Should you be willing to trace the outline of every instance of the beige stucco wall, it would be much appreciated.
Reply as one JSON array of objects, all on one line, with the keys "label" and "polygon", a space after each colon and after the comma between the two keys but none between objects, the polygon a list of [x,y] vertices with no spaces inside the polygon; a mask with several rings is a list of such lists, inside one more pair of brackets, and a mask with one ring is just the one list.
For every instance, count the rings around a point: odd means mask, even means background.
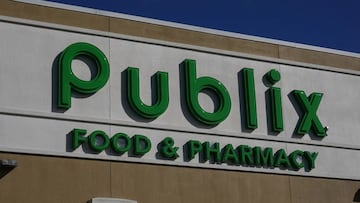
[{"label": "beige stucco wall", "polygon": [[[260,202],[293,203],[308,202],[325,203],[353,202],[355,194],[360,188],[360,181],[328,179],[231,171],[155,165],[67,158],[9,153],[0,153],[0,159],[13,159],[18,161],[18,166],[0,179],[0,202],[17,203],[61,202],[72,203],[84,203],[93,197],[112,197],[133,199],[141,203],[181,203],[202,202],[206,203],[233,202]],[[279,45],[233,38],[199,32],[128,20],[45,7],[10,1],[2,0],[0,4],[0,15],[22,18],[111,32],[207,47],[257,55],[355,70],[360,70],[360,58],[339,55],[296,48]]]},{"label": "beige stucco wall", "polygon": [[143,164],[65,158],[16,154],[0,153],[0,159],[13,159],[18,161],[18,166],[0,179],[0,202],[23,203],[37,203],[41,202],[62,203],[84,203],[93,197],[105,197],[124,198],[136,200],[140,203],[188,203],[192,202],[221,203],[239,202],[254,203],[272,202],[277,203],[302,203],[306,202],[323,203],[329,203],[352,202],[355,195],[360,186],[360,181],[355,181],[315,178],[230,171],[217,170]]}]

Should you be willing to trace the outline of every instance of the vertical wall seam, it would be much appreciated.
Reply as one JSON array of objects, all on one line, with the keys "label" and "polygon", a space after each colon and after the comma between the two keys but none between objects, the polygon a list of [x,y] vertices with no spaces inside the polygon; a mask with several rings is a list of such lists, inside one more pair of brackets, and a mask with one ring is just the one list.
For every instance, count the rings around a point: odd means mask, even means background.
[{"label": "vertical wall seam", "polygon": [[280,55],[280,46],[282,45],[277,45],[277,58],[280,59],[281,58]]},{"label": "vertical wall seam", "polygon": [[[110,72],[108,84],[109,89],[108,87],[109,100],[108,105],[109,105],[108,107],[109,119],[110,121],[112,117],[111,104],[112,104],[111,101],[112,98],[111,97],[111,66],[111,38],[109,37],[107,38],[108,42],[108,59]],[[109,32],[110,28],[110,19],[111,18],[107,17],[108,21],[108,27],[107,29]],[[109,132],[111,135],[111,125],[109,125]]]},{"label": "vertical wall seam", "polygon": [[110,193],[110,197],[113,197],[113,193],[112,182],[112,161],[109,161],[109,181]]},{"label": "vertical wall seam", "polygon": [[290,195],[289,193],[290,198],[290,202],[293,203],[292,193],[291,180],[291,176],[288,176],[289,184],[289,191]]},{"label": "vertical wall seam", "polygon": [[[112,161],[109,161],[109,181],[110,193],[110,197],[113,197],[112,179]],[[109,87],[109,109],[109,114],[110,120],[112,116],[111,113],[111,65],[110,66],[110,70]],[[109,64],[111,64],[111,50],[110,38],[108,38],[108,47],[109,45],[108,52]],[[107,17],[107,31],[110,32],[110,17]],[[109,125],[109,133],[111,133],[111,125]]]}]

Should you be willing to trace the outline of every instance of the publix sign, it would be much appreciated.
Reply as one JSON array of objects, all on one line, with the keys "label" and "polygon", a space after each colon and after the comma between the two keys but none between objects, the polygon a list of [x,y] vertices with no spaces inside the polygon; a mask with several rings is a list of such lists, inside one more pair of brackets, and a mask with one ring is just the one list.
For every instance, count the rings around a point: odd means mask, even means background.
[{"label": "publix sign", "polygon": [[[73,91],[83,94],[93,94],[100,90],[108,81],[110,74],[110,69],[108,60],[102,51],[93,45],[86,43],[76,43],[67,47],[62,53],[60,57],[59,64],[58,107],[66,109],[71,108],[71,95]],[[222,82],[215,78],[205,76],[201,77],[197,77],[196,61],[192,59],[184,59],[183,63],[184,69],[184,74],[185,94],[187,107],[192,116],[198,121],[208,125],[216,125],[227,119],[231,109],[232,102],[227,89]],[[139,69],[135,67],[128,67],[126,71],[127,88],[127,99],[132,109],[141,117],[155,119],[167,110],[169,102],[169,89],[168,72],[156,72],[156,100],[151,104],[146,104],[141,100],[139,84],[140,84]],[[316,136],[322,137],[326,136],[326,130],[317,115],[317,110],[321,102],[323,95],[322,93],[314,92],[307,96],[303,90],[294,90],[290,93],[295,97],[298,106],[301,108],[302,114],[299,118],[296,132],[301,135],[308,134],[312,129]],[[251,129],[256,129],[258,125],[254,78],[254,70],[250,68],[244,68],[242,71],[242,89],[245,108],[244,117],[246,128]],[[284,130],[281,96],[281,89],[277,87],[270,87],[270,104],[271,129],[276,132],[280,132]],[[96,75],[89,81],[85,81],[77,77],[73,72],[71,66],[72,61],[80,55],[86,56],[95,62],[97,71]],[[198,98],[198,94],[205,89],[208,89],[215,93],[218,99],[218,104],[214,112],[208,112],[203,109],[199,103]],[[277,70],[273,69],[266,74],[267,81],[274,85],[281,80],[281,75]]]},{"label": "publix sign", "polygon": [[[0,28],[5,49],[0,55],[0,150],[4,152],[33,154],[102,160],[213,169],[360,180],[359,172],[360,168],[359,105],[360,96],[358,89],[360,82],[359,72],[287,60],[284,58],[301,56],[278,55],[280,59],[191,45],[118,34],[88,30],[34,22],[25,22],[7,18],[0,22]],[[260,53],[270,47],[260,47]],[[274,50],[282,47],[271,46]]]},{"label": "publix sign", "polygon": [[[318,153],[314,152],[299,150],[288,152],[284,149],[273,150],[272,148],[255,146],[226,144],[204,142],[193,139],[179,146],[172,137],[166,137],[156,145],[161,158],[171,161],[178,159],[179,155],[179,148],[183,149],[181,157],[188,160],[193,160],[197,154],[202,157],[200,161],[215,163],[247,166],[274,167],[284,168],[297,170],[306,167],[308,171],[315,168],[315,163]],[[110,77],[110,69],[108,59],[102,51],[92,44],[80,42],[72,44],[63,50],[59,58],[58,69],[58,85],[57,108],[71,109],[73,91],[85,95],[95,94],[106,85]],[[212,126],[218,125],[227,119],[232,109],[232,99],[226,86],[219,79],[208,76],[197,76],[198,67],[195,59],[184,58],[180,63],[183,71],[180,72],[184,91],[183,95],[186,102],[186,107],[192,118],[205,125]],[[155,120],[169,109],[170,91],[177,91],[169,88],[169,73],[161,71],[155,73],[155,87],[152,92],[153,102],[147,104],[141,99],[140,84],[141,80],[139,76],[140,69],[136,67],[128,67],[125,72],[126,87],[122,90],[126,91],[126,99],[132,111],[141,117]],[[106,150],[111,150],[122,156],[125,152],[132,153],[140,157],[149,152],[154,144],[147,136],[139,134],[131,135],[121,132],[116,133],[112,136],[100,130],[89,132],[85,129],[76,128],[71,130],[72,138],[72,149],[76,150],[80,145],[88,145],[92,151],[99,152]],[[315,92],[307,94],[303,90],[295,89],[288,93],[293,96],[295,104],[300,111],[296,129],[296,134],[303,135],[312,133],[320,139],[326,136],[326,129],[317,114],[317,110],[321,104],[323,93]],[[251,130],[258,129],[258,120],[257,103],[254,74],[255,70],[249,67],[241,68],[238,84],[244,106],[239,113],[242,117],[244,128]],[[275,132],[282,132],[284,128],[283,110],[281,94],[281,88],[275,86],[281,79],[281,74],[275,68],[266,73],[264,77],[270,85],[268,90],[269,94],[268,101],[270,105],[267,113],[270,120],[268,128]],[[86,57],[94,62],[96,69],[96,74],[89,80],[83,80],[76,76],[72,69],[72,61],[79,56]],[[211,92],[216,98],[216,106],[213,111],[205,110],[199,101],[199,94],[205,90]]]}]

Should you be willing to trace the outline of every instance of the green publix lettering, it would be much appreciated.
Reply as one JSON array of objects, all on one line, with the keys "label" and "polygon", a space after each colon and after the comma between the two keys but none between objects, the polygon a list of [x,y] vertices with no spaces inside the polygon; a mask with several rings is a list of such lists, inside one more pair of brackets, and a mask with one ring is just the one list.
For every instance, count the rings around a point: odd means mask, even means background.
[{"label": "green publix lettering", "polygon": [[[103,52],[92,44],[80,42],[68,46],[61,54],[59,60],[58,108],[71,109],[71,96],[73,91],[83,94],[91,94],[95,93],[105,86],[110,76],[110,69],[108,61]],[[235,146],[228,144],[221,148],[219,142],[211,145],[208,141],[203,143],[191,139],[186,145],[188,150],[184,152],[190,160],[194,159],[196,154],[202,154],[204,162],[222,163],[255,167],[280,168],[298,170],[305,167],[309,171],[315,167],[315,163],[318,153],[296,150],[287,155],[285,149],[280,149],[275,152],[269,147],[263,149],[257,146],[252,148],[246,145]],[[191,59],[185,59],[182,64],[184,69],[183,74],[186,106],[193,117],[200,122],[209,125],[217,125],[227,118],[231,110],[231,99],[226,87],[217,79],[206,76],[198,77],[196,71],[196,61]],[[125,133],[117,133],[110,139],[105,132],[97,130],[84,137],[87,132],[83,129],[74,129],[72,146],[74,150],[86,142],[92,151],[100,152],[109,148],[120,154],[131,151],[137,156],[142,156],[151,150],[151,141],[144,135],[134,135],[131,139]],[[132,109],[140,116],[154,120],[166,111],[169,103],[169,81],[167,72],[155,72],[156,88],[155,100],[150,106],[142,102],[140,95],[140,85],[139,69],[135,67],[128,67],[126,71],[127,89],[127,99]],[[315,92],[307,96],[303,90],[293,90],[291,93],[302,112],[296,128],[296,133],[301,135],[308,134],[311,130],[317,137],[326,137],[326,132],[316,113],[321,101],[323,94]],[[242,93],[244,107],[243,112],[245,128],[250,129],[256,129],[258,125],[254,76],[254,70],[250,68],[242,68],[240,77],[242,84],[239,88]],[[269,95],[271,130],[275,132],[280,132],[284,130],[281,93],[281,88],[273,86],[282,79],[279,71],[272,69],[264,76],[271,86],[268,91]],[[73,73],[71,68],[72,60],[80,55],[87,57],[95,62],[97,70],[95,76],[88,81],[81,80]],[[198,102],[198,94],[205,89],[210,89],[218,98],[218,107],[212,112],[205,111]],[[160,153],[169,159],[176,159],[178,155],[173,138],[165,138]],[[123,144],[119,146],[119,139]],[[99,139],[104,141],[99,144]]]},{"label": "green publix lettering", "polygon": [[207,142],[202,143],[197,140],[191,140],[187,142],[187,154],[189,160],[193,160],[197,154],[201,157],[203,162],[210,161],[213,163],[220,164],[225,163],[231,165],[239,165],[253,167],[275,168],[275,167],[279,168],[297,170],[304,168],[309,171],[315,168],[315,160],[318,154],[317,152],[313,152],[296,150],[287,155],[284,149],[279,149],[274,153],[272,148],[268,147],[263,149],[259,146],[253,147],[246,145],[240,145],[235,148],[232,144],[227,144],[221,149],[219,143],[215,143],[211,145]]},{"label": "green publix lettering", "polygon": [[[202,143],[197,140],[191,140],[185,143],[183,154],[185,159],[191,161],[198,155],[200,162],[207,162],[210,164],[225,164],[237,166],[251,167],[274,168],[287,169],[296,171],[305,168],[305,171],[310,171],[315,168],[315,163],[318,153],[314,152],[296,150],[287,155],[284,149],[279,149],[275,153],[271,147],[262,148],[258,146],[252,147],[245,145],[240,145],[235,148],[232,144],[228,144],[221,148],[218,142],[211,144],[207,141]],[[121,155],[128,152],[138,157],[143,156],[151,150],[152,144],[149,138],[143,135],[137,134],[130,138],[126,133],[116,133],[110,138],[104,131],[96,130],[90,133],[86,136],[88,130],[76,128],[72,130],[72,150],[75,150],[85,143],[93,152],[101,153],[102,151],[111,149],[116,153],[112,155]],[[174,140],[167,136],[160,144],[159,153],[168,160],[174,160],[179,157],[177,152],[180,147],[176,147]]]},{"label": "green publix lettering", "polygon": [[[67,109],[71,108],[71,95],[73,91],[83,94],[90,94],[95,93],[103,87],[109,79],[110,71],[108,60],[101,50],[91,44],[79,42],[69,46],[60,54],[59,63],[58,107]],[[187,107],[192,116],[200,122],[209,125],[215,125],[220,123],[226,119],[230,112],[231,108],[231,101],[230,96],[225,86],[219,80],[207,76],[197,77],[196,70],[196,60],[185,59],[183,63],[184,67],[184,74],[185,94]],[[126,70],[127,82],[127,99],[132,109],[141,117],[155,119],[165,112],[169,103],[169,96],[168,73],[159,71],[155,74],[156,84],[156,100],[150,105],[143,103],[140,97],[139,78],[139,69],[134,67],[130,67]],[[301,90],[293,90],[292,94],[303,113],[300,117],[297,125],[296,132],[301,135],[307,134],[311,129],[317,137],[326,137],[326,132],[316,113],[322,98],[323,94],[314,92],[308,96]],[[242,89],[244,100],[244,118],[245,128],[254,129],[258,128],[254,76],[254,70],[250,68],[241,69]],[[284,130],[283,121],[281,95],[281,88],[272,86],[269,89],[271,128],[273,132],[280,132]],[[98,71],[93,79],[86,81],[80,79],[73,74],[71,67],[72,60],[80,55],[86,56],[95,62]],[[205,89],[210,89],[217,95],[219,99],[217,108],[212,112],[205,111],[200,105],[198,99],[198,93]],[[281,78],[279,71],[272,69],[265,76],[271,85],[276,84]]]}]

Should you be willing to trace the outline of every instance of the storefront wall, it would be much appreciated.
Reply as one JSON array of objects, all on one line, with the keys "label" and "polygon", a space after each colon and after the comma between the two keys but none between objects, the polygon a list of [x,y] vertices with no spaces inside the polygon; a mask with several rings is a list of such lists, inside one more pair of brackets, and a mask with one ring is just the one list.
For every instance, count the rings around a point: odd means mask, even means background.
[{"label": "storefront wall", "polygon": [[[347,202],[358,201],[357,193],[360,187],[356,172],[357,163],[350,165],[343,164],[347,176],[343,176],[344,170],[329,169],[329,175],[321,175],[304,172],[291,172],[286,175],[284,171],[267,173],[261,170],[257,172],[244,172],[247,168],[240,171],[229,168],[225,170],[210,166],[198,168],[191,165],[175,164],[164,165],[159,162],[154,164],[144,163],[134,163],[132,159],[120,162],[104,158],[97,160],[98,156],[76,155],[71,158],[65,153],[49,152],[51,146],[44,146],[44,154],[36,146],[25,146],[29,148],[17,151],[10,146],[0,154],[0,158],[17,160],[18,166],[0,179],[0,202],[85,202],[94,197],[109,197],[131,199],[141,202],[286,202]],[[356,70],[360,70],[360,59],[355,57],[302,49],[280,45],[222,36],[206,33],[98,15],[45,7],[10,1],[1,1],[0,6],[0,15],[72,26],[107,32],[185,44],[191,46],[203,47],[207,50],[212,49],[235,52],[296,62],[313,64],[317,67],[331,70],[328,76],[321,76],[333,80],[337,78],[335,71],[342,69],[349,76],[348,86],[359,81]],[[38,107],[31,102],[12,102],[5,97],[2,101],[2,129],[10,129],[6,122],[10,123],[19,122],[27,123],[28,128],[14,128],[13,132],[24,133],[21,129],[31,130],[32,122],[37,126],[41,125],[33,115],[24,116],[22,110],[41,112],[43,107],[54,110],[47,100],[52,98],[39,99]],[[358,153],[357,140],[352,130],[343,129],[349,139],[332,138],[324,144],[320,143],[325,148],[332,144],[331,150],[339,150],[335,154],[341,157],[355,156],[355,161]],[[109,52],[109,39],[88,37],[113,60],[117,57]],[[123,117],[120,103],[110,118],[117,120],[124,120],[131,123],[131,117]],[[292,66],[275,64],[275,68],[281,68],[285,83]],[[55,129],[60,128],[57,124],[47,121],[42,124],[49,130],[53,124]],[[65,124],[61,127],[64,131],[64,135],[73,129],[72,125]],[[104,91],[96,95],[99,99],[93,101],[101,101],[102,96],[108,97],[109,91]],[[256,135],[267,134],[265,124]],[[104,104],[105,110],[95,116],[97,118],[109,113]],[[104,126],[104,131],[117,132],[117,129]],[[177,130],[185,125],[185,119],[177,126],[172,127]],[[226,128],[233,134],[232,124],[228,122]],[[155,73],[158,67],[147,70],[149,75]],[[76,110],[70,109],[69,116],[76,116]],[[352,103],[360,95],[352,94]],[[168,121],[160,119],[159,124],[166,125]],[[196,131],[192,125],[187,125],[189,131]],[[313,146],[313,142],[305,139],[304,143]],[[4,111],[4,107],[8,109],[18,109],[13,112]],[[289,91],[293,88],[285,86],[284,91]],[[63,41],[64,46],[69,45],[71,41],[69,36],[69,43]],[[35,132],[29,136],[36,140]],[[334,118],[324,118],[331,123]],[[42,129],[32,129],[40,134]],[[110,77],[122,77],[120,73]],[[35,45],[43,42],[31,41]],[[52,33],[48,37],[56,39]],[[23,55],[30,61],[32,57]],[[338,176],[330,175],[338,171]],[[50,73],[49,84],[53,78]],[[266,69],[258,75],[266,73]],[[24,145],[16,139],[20,146]],[[130,42],[129,47],[134,47]],[[18,43],[20,49],[22,43]],[[17,99],[21,100],[21,94]],[[321,112],[324,116],[327,112]],[[41,117],[38,113],[35,117]],[[11,137],[7,141],[12,142]],[[291,123],[290,128],[295,126]],[[104,119],[111,116],[106,115]],[[155,45],[145,45],[150,47]],[[2,130],[8,132],[12,130]]]}]

